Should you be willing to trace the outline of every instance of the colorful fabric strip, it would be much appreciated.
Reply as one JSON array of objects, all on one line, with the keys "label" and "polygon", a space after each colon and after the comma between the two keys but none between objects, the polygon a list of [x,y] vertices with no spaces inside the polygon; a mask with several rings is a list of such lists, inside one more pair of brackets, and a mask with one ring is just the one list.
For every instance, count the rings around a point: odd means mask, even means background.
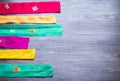
[{"label": "colorful fabric strip", "polygon": [[5,3],[7,2],[3,3],[0,3],[0,14],[26,14],[41,13],[59,13],[60,11],[60,2],[58,1],[53,1],[51,2],[11,2]]},{"label": "colorful fabric strip", "polygon": [[62,34],[62,26],[59,24],[43,24],[45,25],[37,24],[0,24],[0,36],[61,36]]},{"label": "colorful fabric strip", "polygon": [[35,57],[35,49],[18,49],[20,50],[16,49],[12,50],[8,49],[9,50],[0,50],[0,59],[26,59],[24,60],[30,59],[34,59]]},{"label": "colorful fabric strip", "polygon": [[43,78],[48,77],[52,77],[53,75],[52,65],[48,64],[0,64],[0,77],[4,77],[15,78],[24,78],[29,77],[30,78],[39,77]]},{"label": "colorful fabric strip", "polygon": [[8,23],[23,23],[21,24],[26,23],[42,24],[43,22],[43,24],[47,24],[54,23],[52,24],[56,23],[56,19],[55,16],[0,16],[0,22],[1,24]]},{"label": "colorful fabric strip", "polygon": [[29,38],[22,37],[8,36],[0,36],[0,48],[15,49],[13,48],[18,49],[27,49],[28,47],[29,42]]}]

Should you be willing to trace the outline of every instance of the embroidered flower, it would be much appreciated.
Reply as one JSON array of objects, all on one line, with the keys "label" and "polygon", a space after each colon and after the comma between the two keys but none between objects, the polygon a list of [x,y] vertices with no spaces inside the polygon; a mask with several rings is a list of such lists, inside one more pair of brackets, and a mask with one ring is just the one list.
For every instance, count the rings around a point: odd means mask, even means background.
[{"label": "embroidered flower", "polygon": [[0,40],[0,44],[2,41],[3,40]]},{"label": "embroidered flower", "polygon": [[15,30],[10,30],[11,33],[15,33]]},{"label": "embroidered flower", "polygon": [[34,33],[35,31],[36,30],[30,29],[30,33]]},{"label": "embroidered flower", "polygon": [[8,3],[6,3],[5,7],[6,9],[10,9],[10,7]]},{"label": "embroidered flower", "polygon": [[1,45],[2,44],[5,44],[6,42],[6,40],[0,40]]},{"label": "embroidered flower", "polygon": [[16,72],[20,71],[20,68],[16,67],[14,67],[14,72]]},{"label": "embroidered flower", "polygon": [[33,12],[34,11],[37,11],[39,9],[37,8],[39,7],[36,6],[32,7]]}]

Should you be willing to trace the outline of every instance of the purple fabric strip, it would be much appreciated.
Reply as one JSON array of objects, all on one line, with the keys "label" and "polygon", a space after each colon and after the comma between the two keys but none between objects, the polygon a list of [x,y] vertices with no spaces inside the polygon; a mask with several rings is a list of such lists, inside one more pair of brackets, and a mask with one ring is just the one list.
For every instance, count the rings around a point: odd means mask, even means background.
[{"label": "purple fabric strip", "polygon": [[29,38],[22,37],[8,36],[0,36],[0,48],[13,49],[27,49],[28,47],[29,42]]}]

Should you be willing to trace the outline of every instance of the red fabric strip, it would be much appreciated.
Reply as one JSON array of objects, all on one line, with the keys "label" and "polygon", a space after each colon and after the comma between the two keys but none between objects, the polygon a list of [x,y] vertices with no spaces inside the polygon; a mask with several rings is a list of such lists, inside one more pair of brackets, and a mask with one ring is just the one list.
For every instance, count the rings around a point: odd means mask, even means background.
[{"label": "red fabric strip", "polygon": [[61,11],[60,8],[60,2],[55,1],[53,2],[14,2],[4,3],[0,3],[0,14],[27,14],[42,13],[59,13]]}]

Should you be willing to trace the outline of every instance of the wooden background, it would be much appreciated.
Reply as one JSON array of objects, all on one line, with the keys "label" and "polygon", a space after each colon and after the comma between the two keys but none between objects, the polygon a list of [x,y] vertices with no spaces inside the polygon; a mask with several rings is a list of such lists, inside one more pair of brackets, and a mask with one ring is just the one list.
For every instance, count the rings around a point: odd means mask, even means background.
[{"label": "wooden background", "polygon": [[[39,64],[46,64],[48,63],[53,64],[54,74],[53,78],[0,78],[0,81],[120,81],[120,0],[61,0],[62,10],[61,14],[55,14],[57,17],[57,22],[62,24],[63,26],[63,36],[61,37],[31,37],[29,48],[36,48],[37,52],[36,58],[37,59],[28,61],[26,60],[1,60],[0,63],[23,63],[32,64],[30,63]],[[0,0],[1,1],[19,1],[17,0]],[[42,1],[40,0],[28,0],[31,1]],[[18,0],[21,1],[29,1],[27,0]]]}]

